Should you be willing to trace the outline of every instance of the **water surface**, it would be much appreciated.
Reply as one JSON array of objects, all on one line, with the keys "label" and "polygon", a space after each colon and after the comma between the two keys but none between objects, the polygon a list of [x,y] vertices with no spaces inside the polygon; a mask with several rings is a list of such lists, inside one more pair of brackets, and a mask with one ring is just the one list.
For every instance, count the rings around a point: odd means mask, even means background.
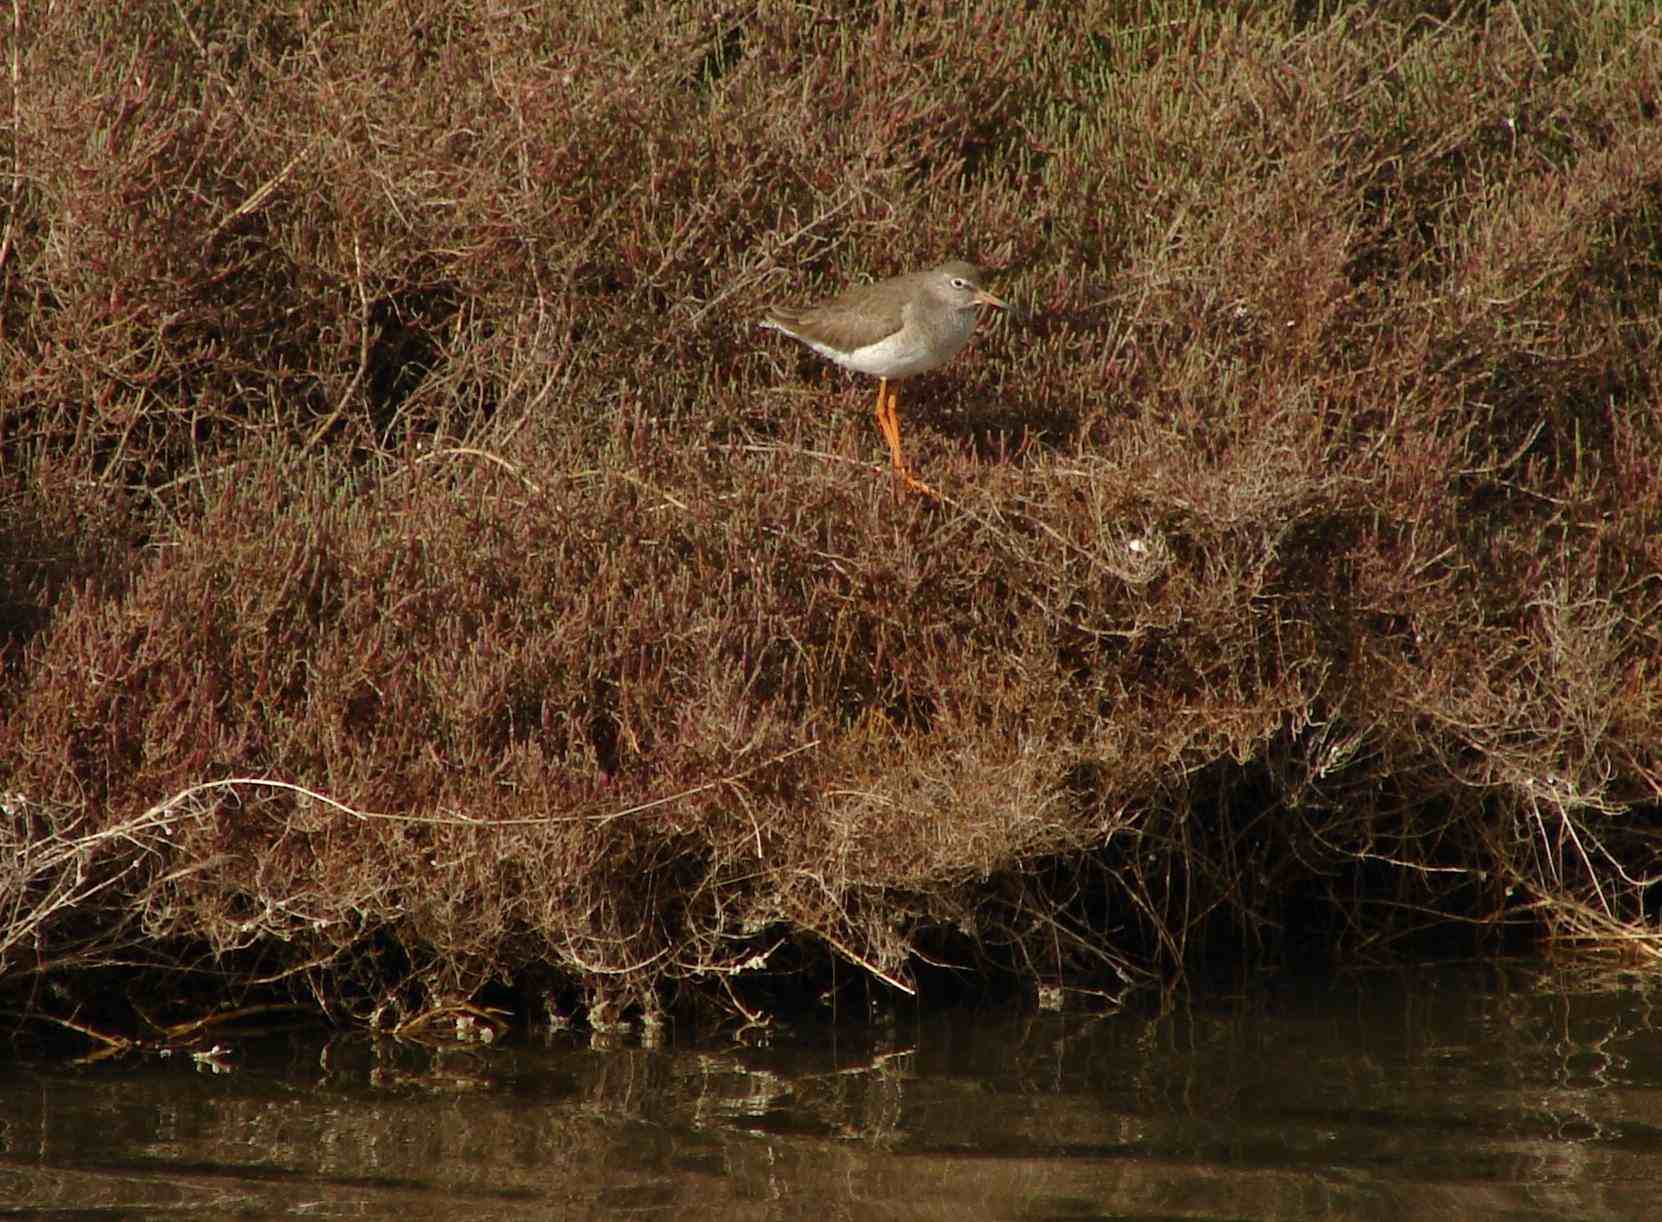
[{"label": "water surface", "polygon": [[527,1217],[904,1219],[1654,1219],[1662,1216],[1662,1033],[1655,987],[1639,976],[1593,984],[1538,968],[1433,969],[1367,973],[1327,981],[1268,981],[1245,995],[1206,994],[1106,1015],[1005,1012],[899,1017],[880,1025],[800,1025],[765,1035],[671,1035],[658,1046],[591,1047],[578,1036],[529,1037],[490,1047],[440,1049],[313,1031],[234,1044],[225,1074],[178,1056],[80,1066],[10,1063],[0,1069],[0,1214],[443,1218],[452,1221]]}]

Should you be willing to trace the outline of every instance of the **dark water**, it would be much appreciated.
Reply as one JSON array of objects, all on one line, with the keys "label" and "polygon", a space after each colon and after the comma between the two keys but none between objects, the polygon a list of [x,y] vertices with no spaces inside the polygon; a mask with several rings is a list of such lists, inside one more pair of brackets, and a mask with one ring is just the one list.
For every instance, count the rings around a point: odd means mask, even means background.
[{"label": "dark water", "polygon": [[451,1051],[316,1032],[234,1046],[230,1072],[213,1073],[184,1057],[85,1066],[8,1064],[0,1068],[0,1216],[376,1217],[478,1219],[531,1217],[902,1219],[1662,1219],[1662,992],[1644,975],[1600,979],[1528,968],[1438,969],[1263,983],[1247,996],[1217,994],[1105,1016],[1006,1013],[901,1019],[879,1027],[794,1027],[757,1042],[669,1037],[658,1047],[593,1048],[570,1036]]}]

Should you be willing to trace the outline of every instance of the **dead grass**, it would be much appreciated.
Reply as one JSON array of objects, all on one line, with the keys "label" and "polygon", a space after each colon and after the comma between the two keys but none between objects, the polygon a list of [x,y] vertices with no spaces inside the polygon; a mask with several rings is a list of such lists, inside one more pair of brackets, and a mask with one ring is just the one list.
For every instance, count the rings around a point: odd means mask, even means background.
[{"label": "dead grass", "polygon": [[[290,987],[334,1015],[398,1026],[504,988],[609,1015],[698,999],[749,1012],[823,980],[831,958],[899,988],[950,992],[977,978],[1112,991],[1224,948],[1281,954],[1314,923],[1326,955],[1374,954],[1452,927],[1654,958],[1662,718],[1662,420],[1658,381],[1661,25],[1646,9],[1539,2],[1432,17],[1361,5],[1312,21],[1147,7],[1116,25],[1086,11],[863,6],[471,6],[25,6],[15,17],[0,263],[0,769],[8,814],[0,876],[0,969],[16,989],[114,965],[184,968],[234,993]],[[763,306],[951,255],[992,259],[1028,317],[993,323],[949,370],[906,388],[908,451],[945,502],[895,498],[869,416],[869,391],[752,324]]]}]

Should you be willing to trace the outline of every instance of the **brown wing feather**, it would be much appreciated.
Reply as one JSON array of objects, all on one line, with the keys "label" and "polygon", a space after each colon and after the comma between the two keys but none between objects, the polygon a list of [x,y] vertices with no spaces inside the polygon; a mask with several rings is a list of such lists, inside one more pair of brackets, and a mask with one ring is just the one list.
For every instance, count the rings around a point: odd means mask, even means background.
[{"label": "brown wing feather", "polygon": [[818,341],[848,351],[877,342],[901,328],[903,322],[902,309],[911,291],[914,275],[852,288],[831,301],[803,309],[773,308],[766,318],[794,332],[810,329]]}]

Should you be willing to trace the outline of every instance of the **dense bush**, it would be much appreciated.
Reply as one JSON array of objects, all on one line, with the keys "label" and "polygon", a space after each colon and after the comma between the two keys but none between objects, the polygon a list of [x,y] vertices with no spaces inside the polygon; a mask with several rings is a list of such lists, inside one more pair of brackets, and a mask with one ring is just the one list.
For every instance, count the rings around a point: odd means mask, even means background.
[{"label": "dense bush", "polygon": [[[0,978],[19,989],[81,969],[188,967],[231,992],[286,981],[334,1012],[394,1020],[476,1000],[487,984],[561,991],[605,1014],[699,997],[751,1009],[840,959],[901,988],[973,976],[1110,991],[1222,947],[1283,952],[1318,927],[1320,954],[1367,954],[1454,923],[1654,956],[1662,757],[1662,124],[1662,25],[1647,7],[1526,2],[1425,17],[1416,5],[1214,11],[867,5],[206,3],[15,7],[0,262],[0,789]],[[954,255],[983,259],[1025,316],[996,319],[948,370],[906,385],[907,447],[942,500],[896,494],[859,384],[753,321],[771,300],[805,300]]]}]

